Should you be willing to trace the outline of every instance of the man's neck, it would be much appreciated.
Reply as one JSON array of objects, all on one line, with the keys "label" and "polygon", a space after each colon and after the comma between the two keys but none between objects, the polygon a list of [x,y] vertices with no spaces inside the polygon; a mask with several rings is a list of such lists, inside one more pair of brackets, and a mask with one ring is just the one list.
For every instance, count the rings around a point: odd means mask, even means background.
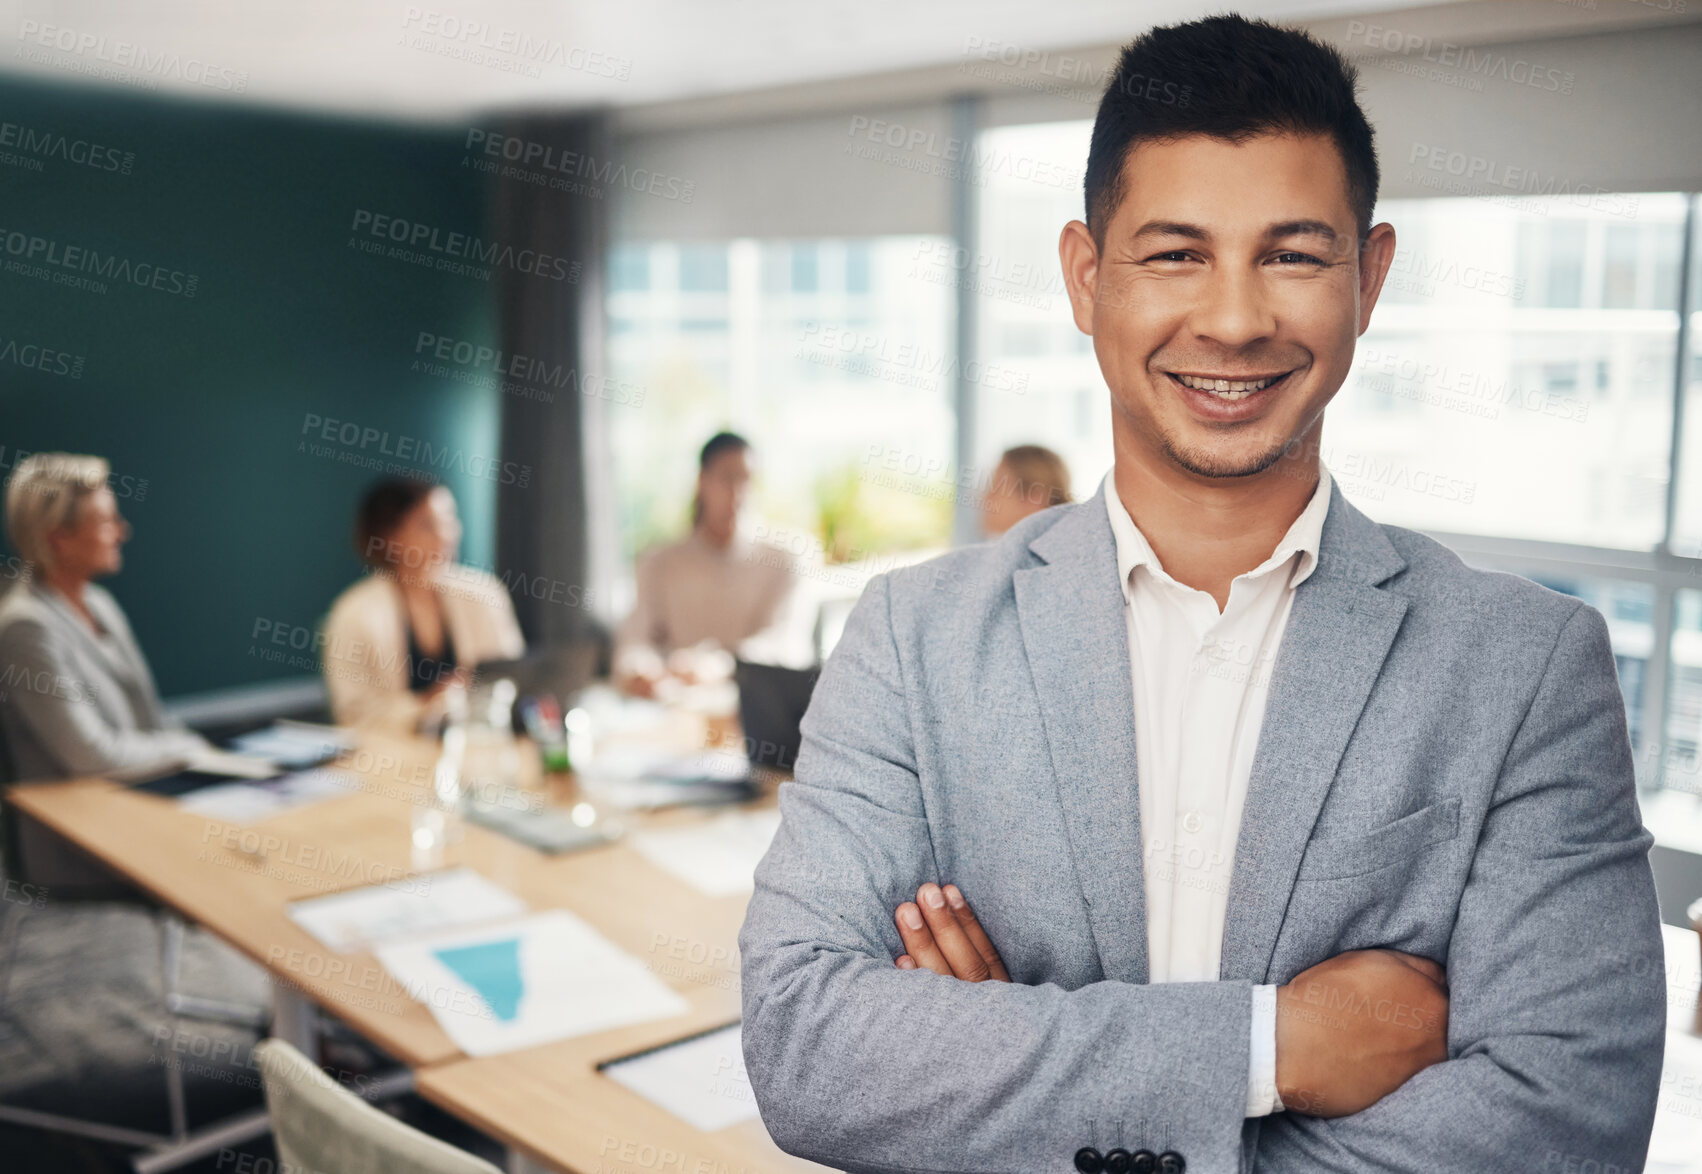
[{"label": "man's neck", "polygon": [[1242,478],[1206,479],[1118,439],[1113,484],[1126,511],[1152,549],[1167,574],[1181,584],[1210,593],[1221,612],[1226,605],[1233,579],[1263,564],[1305,508],[1316,489],[1319,467],[1316,442],[1293,458],[1286,456],[1260,474]]},{"label": "man's neck", "polygon": [[721,553],[730,550],[736,536],[736,529],[720,532],[705,524],[699,524],[695,529],[699,540],[716,552]]}]

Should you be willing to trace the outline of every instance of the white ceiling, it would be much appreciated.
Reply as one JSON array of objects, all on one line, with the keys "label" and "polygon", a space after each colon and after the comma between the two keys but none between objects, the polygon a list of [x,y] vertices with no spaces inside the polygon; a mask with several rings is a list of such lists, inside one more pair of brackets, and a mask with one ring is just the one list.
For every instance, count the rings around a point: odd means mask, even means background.
[{"label": "white ceiling", "polygon": [[[246,0],[0,0],[18,15],[6,21],[1,69],[77,81],[87,69],[110,69],[128,85],[153,80],[160,91],[227,98],[242,72],[248,99],[341,111],[450,119],[495,106],[636,105],[962,61],[970,37],[1042,50],[1126,40],[1146,25],[1184,19],[1224,6],[1187,0],[719,0]],[[1290,18],[1412,6],[1415,0],[1274,0],[1245,6],[1243,10]],[[192,60],[215,67],[213,86],[170,75],[173,54],[187,73]],[[163,64],[153,69],[119,59],[126,41]],[[51,25],[60,43],[87,42],[80,51],[43,47],[36,39]],[[494,46],[487,62],[451,56],[483,43]],[[540,45],[538,58],[504,47],[504,40]]]},{"label": "white ceiling", "polygon": [[[99,79],[128,88],[389,117],[448,121],[497,107],[639,107],[964,64],[976,45],[1009,45],[1036,52],[1115,45],[1148,27],[1225,9],[1220,0],[450,0],[0,0],[0,71],[73,81]],[[1526,35],[1601,23],[1611,13],[1658,15],[1658,6],[1617,0],[1246,0],[1240,12],[1288,21],[1340,25],[1346,17],[1405,10],[1408,23],[1482,24],[1515,26]]]}]

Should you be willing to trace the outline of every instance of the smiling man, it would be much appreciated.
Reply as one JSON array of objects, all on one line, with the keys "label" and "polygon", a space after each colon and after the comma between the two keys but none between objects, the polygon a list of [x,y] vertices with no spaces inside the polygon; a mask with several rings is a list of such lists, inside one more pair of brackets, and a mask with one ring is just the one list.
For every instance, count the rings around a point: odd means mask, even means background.
[{"label": "smiling man", "polygon": [[1093,498],[1029,517],[998,540],[874,579],[817,684],[795,773],[741,936],[746,1064],[768,1129],[787,1150],[851,1171],[1235,1172],[1640,1170],[1652,1125],[1666,1022],[1659,923],[1612,651],[1599,613],[1520,578],[1475,571],[1422,535],[1372,522],[1343,497],[1318,458],[1326,407],[1343,384],[1394,252],[1394,229],[1371,221],[1378,167],[1349,66],[1306,35],[1234,16],[1154,30],[1126,48],[1099,110],[1086,174],[1087,218],[1064,228],[1059,250],[1077,327],[1090,336],[1111,396],[1115,465]]}]

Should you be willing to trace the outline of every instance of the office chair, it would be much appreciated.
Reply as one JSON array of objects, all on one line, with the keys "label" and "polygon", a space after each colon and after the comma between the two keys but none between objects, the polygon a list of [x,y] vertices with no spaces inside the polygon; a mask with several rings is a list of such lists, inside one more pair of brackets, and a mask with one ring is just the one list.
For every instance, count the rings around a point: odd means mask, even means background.
[{"label": "office chair", "polygon": [[269,1039],[256,1046],[280,1170],[337,1172],[382,1171],[386,1174],[502,1174],[497,1168],[471,1154],[429,1136],[376,1109],[338,1085],[298,1050],[281,1040]]},{"label": "office chair", "polygon": [[[0,1121],[122,1145],[141,1147],[132,1164],[139,1174],[155,1174],[193,1162],[230,1143],[265,1132],[267,1117],[260,1109],[192,1135],[189,1129],[181,1066],[164,1063],[170,1125],[170,1134],[158,1134],[0,1103]],[[80,894],[48,889],[46,898],[56,905],[95,900],[124,905],[146,912],[160,929],[160,972],[167,1019],[185,1018],[264,1029],[266,1010],[178,993],[177,989],[186,927],[180,918],[138,890],[116,889]],[[15,1031],[8,1000],[22,926],[31,908],[18,900],[0,901],[0,1038],[9,1038]],[[4,789],[13,776],[0,742],[0,875],[22,887],[34,884],[24,866],[18,815],[5,800]]]}]

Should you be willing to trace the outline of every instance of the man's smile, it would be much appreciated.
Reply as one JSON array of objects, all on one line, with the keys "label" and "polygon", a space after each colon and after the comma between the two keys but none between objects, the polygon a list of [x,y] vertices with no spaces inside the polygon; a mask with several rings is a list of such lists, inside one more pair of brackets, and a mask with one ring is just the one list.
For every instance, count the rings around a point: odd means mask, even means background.
[{"label": "man's smile", "polygon": [[1281,378],[1287,373],[1267,375],[1200,375],[1170,372],[1171,376],[1188,386],[1203,390],[1209,390],[1238,392],[1259,390]]},{"label": "man's smile", "polygon": [[1197,393],[1202,392],[1209,393],[1214,400],[1225,402],[1236,402],[1248,399],[1271,388],[1283,385],[1294,370],[1274,373],[1223,373],[1211,372],[1183,373],[1172,371],[1164,372],[1176,385]]}]

